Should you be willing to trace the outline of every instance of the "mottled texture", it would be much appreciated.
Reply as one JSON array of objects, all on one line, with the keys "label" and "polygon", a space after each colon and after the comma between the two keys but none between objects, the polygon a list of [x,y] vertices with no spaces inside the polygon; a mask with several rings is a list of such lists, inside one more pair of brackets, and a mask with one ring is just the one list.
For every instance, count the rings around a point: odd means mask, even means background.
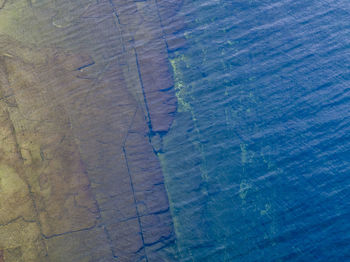
[{"label": "mottled texture", "polygon": [[[77,261],[173,261],[172,257],[166,255],[175,238],[162,172],[155,152],[150,142],[150,134],[167,132],[171,124],[176,107],[176,99],[168,60],[167,45],[156,2],[113,1],[87,2],[81,10],[78,3],[67,9],[68,1],[56,7],[49,1],[31,3],[30,9],[34,12],[25,12],[26,3],[20,1],[16,4],[9,3],[0,14],[0,21],[9,20],[10,30],[0,23],[0,152],[0,261],[60,261],[64,262]],[[36,37],[36,45],[25,43],[27,39]],[[20,35],[13,34],[19,30],[24,32]],[[3,31],[13,37],[4,36]],[[73,30],[75,37],[69,37]],[[14,19],[19,13],[21,18]]]}]

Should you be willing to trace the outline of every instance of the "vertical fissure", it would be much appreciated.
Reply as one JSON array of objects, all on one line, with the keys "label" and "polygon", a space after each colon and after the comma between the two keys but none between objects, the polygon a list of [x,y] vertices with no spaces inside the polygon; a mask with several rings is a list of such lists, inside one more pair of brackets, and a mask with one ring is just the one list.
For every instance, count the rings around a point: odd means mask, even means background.
[{"label": "vertical fissure", "polygon": [[142,242],[144,249],[146,261],[148,262],[148,260],[146,248],[143,232],[142,224],[141,223],[140,214],[138,209],[134,186],[133,181],[130,170],[129,166],[128,159],[125,147],[125,145],[123,145],[123,152],[127,169],[129,177],[131,189],[132,191],[134,204],[135,206],[137,218],[140,230],[140,234]]}]

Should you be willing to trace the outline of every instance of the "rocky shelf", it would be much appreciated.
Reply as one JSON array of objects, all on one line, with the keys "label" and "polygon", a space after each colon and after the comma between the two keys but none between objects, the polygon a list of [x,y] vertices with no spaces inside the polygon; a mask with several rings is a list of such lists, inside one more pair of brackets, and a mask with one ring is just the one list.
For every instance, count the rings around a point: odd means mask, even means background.
[{"label": "rocky shelf", "polygon": [[[181,20],[173,18],[182,2],[171,2],[113,0],[97,2],[86,1],[80,6],[71,7],[69,1],[64,2],[60,8],[48,1],[37,2],[5,3],[0,11],[0,21],[8,20],[10,25],[24,31],[19,36],[12,29],[0,24],[0,179],[0,262],[81,261],[101,262],[120,261],[161,261],[172,260],[169,247],[175,242],[175,235],[161,168],[151,141],[152,136],[165,134],[170,128],[177,105],[173,82],[168,60],[168,52],[181,47],[184,43],[179,36],[175,42],[173,35],[183,27]],[[19,21],[15,17],[22,12],[24,19]],[[29,7],[32,12],[24,14]]]}]

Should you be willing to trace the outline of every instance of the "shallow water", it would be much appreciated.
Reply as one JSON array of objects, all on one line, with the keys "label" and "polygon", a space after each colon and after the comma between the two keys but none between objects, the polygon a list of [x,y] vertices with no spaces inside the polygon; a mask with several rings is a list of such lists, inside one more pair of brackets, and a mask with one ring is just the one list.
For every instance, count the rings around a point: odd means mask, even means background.
[{"label": "shallow water", "polygon": [[185,33],[189,48],[174,53],[171,59],[174,70],[179,107],[172,129],[164,138],[164,147],[161,156],[172,209],[181,261],[334,261],[347,260],[350,256],[348,219],[350,215],[348,206],[350,165],[349,160],[349,57],[349,7],[347,1],[217,1],[200,0],[185,2],[182,12],[186,20],[188,27]]},{"label": "shallow water", "polygon": [[[0,140],[0,261],[12,262],[67,261],[149,261],[172,260],[175,235],[161,168],[150,139],[169,129],[177,105],[167,54],[167,46],[160,18],[166,14],[171,18],[175,12],[164,12],[164,5],[159,5],[154,1],[136,3],[132,1],[25,1],[5,1],[0,8]],[[172,29],[168,25],[167,34]]]}]

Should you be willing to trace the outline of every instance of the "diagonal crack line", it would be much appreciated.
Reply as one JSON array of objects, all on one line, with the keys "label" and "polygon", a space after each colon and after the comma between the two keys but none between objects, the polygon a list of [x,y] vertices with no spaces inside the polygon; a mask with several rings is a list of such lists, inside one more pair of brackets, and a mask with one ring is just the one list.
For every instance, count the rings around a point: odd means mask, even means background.
[{"label": "diagonal crack line", "polygon": [[90,227],[77,230],[68,231],[63,233],[51,235],[50,236],[46,236],[46,235],[42,233],[43,238],[48,239],[54,238],[56,237],[63,236],[69,234],[80,232],[87,231],[91,230],[95,228],[97,224],[95,223],[94,225]]},{"label": "diagonal crack line", "polygon": [[[134,203],[136,211],[140,232],[141,237],[143,246],[144,247],[146,246],[145,243],[143,232],[143,230],[141,222],[140,215],[137,204],[135,193],[134,186],[132,178],[130,171],[127,155],[125,147],[125,145],[123,145],[123,152],[125,160],[128,173],[133,196]],[[145,250],[145,257],[147,262],[148,262],[148,259],[146,249]]]},{"label": "diagonal crack line", "polygon": [[144,87],[141,71],[139,63],[138,54],[135,47],[133,48],[134,50],[135,56],[137,68],[139,80],[140,80],[140,85],[142,90],[143,98],[144,96],[144,101],[147,113],[148,121],[148,126],[150,131],[152,132],[152,121],[149,108],[148,106],[148,102],[146,97],[146,93]]},{"label": "diagonal crack line", "polygon": [[26,220],[23,216],[19,216],[15,218],[10,220],[7,222],[3,224],[0,224],[0,227],[5,227],[9,225],[18,221],[19,220],[21,220],[27,223],[36,223],[36,221],[34,220]]}]

